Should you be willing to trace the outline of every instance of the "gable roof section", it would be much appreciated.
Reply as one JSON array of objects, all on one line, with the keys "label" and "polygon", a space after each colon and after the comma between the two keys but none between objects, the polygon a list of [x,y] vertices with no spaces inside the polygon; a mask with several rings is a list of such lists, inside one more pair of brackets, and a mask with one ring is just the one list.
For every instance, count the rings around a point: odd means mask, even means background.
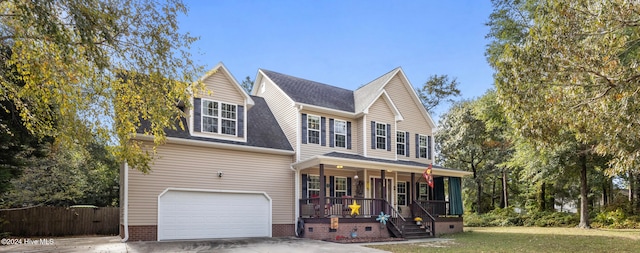
[{"label": "gable roof section", "polygon": [[[292,151],[293,150],[286,137],[265,101],[262,97],[252,96],[251,97],[255,104],[252,108],[248,110],[246,123],[247,125],[247,142],[243,142],[219,139],[194,136],[190,135],[188,128],[182,131],[178,126],[178,130],[166,130],[167,137],[172,137],[197,141],[208,142],[265,148]],[[149,129],[149,121],[142,121],[138,133],[143,133],[143,129]],[[187,126],[186,118],[182,118],[182,123]]]},{"label": "gable roof section", "polygon": [[435,123],[422,104],[417,94],[404,73],[401,67],[398,67],[393,70],[365,85],[354,92],[356,104],[355,105],[356,109],[355,113],[365,112],[381,94],[385,87],[394,76],[399,76],[402,80],[402,82],[410,92],[412,94],[411,98],[427,120],[431,127],[435,129]]},{"label": "gable roof section", "polygon": [[295,102],[312,105],[348,112],[355,112],[354,101],[354,95],[353,91],[317,82],[291,76],[268,70],[260,69],[260,71],[274,83]]},{"label": "gable roof section", "polygon": [[394,69],[366,84],[354,91],[355,109],[356,112],[362,112],[376,100],[379,95],[380,97],[380,92],[384,86],[398,71],[400,67]]},{"label": "gable roof section", "polygon": [[199,81],[203,81],[202,82],[211,76],[219,71],[221,71],[225,76],[243,96],[249,108],[255,104],[251,97],[242,87],[231,73],[222,62],[220,62],[210,70],[206,72],[204,76],[199,79]]}]

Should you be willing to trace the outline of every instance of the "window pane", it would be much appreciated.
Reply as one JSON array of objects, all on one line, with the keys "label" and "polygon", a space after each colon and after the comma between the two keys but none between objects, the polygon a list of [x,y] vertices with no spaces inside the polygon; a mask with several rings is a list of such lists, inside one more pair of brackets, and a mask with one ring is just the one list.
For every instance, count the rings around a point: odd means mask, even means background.
[{"label": "window pane", "polygon": [[376,144],[376,148],[379,149],[386,149],[386,138],[384,137],[377,137]]},{"label": "window pane", "polygon": [[336,135],[335,138],[335,146],[338,147],[346,147],[346,139],[345,135]]},{"label": "window pane", "polygon": [[222,122],[222,133],[225,134],[234,135],[236,134],[235,123],[235,122],[236,121],[223,119]]},{"label": "window pane", "polygon": [[308,123],[308,129],[319,130],[320,130],[320,117],[316,116],[309,115],[307,119]]},{"label": "window pane", "polygon": [[319,135],[319,131],[315,130],[309,130],[308,133],[308,143],[319,144],[320,142]]},{"label": "window pane", "polygon": [[234,105],[222,103],[222,110],[221,115],[223,118],[232,119],[236,119],[236,106]]},{"label": "window pane", "polygon": [[400,143],[405,143],[405,132],[402,132],[398,131],[397,134],[397,142]]},{"label": "window pane", "polygon": [[336,120],[334,122],[334,132],[337,134],[346,134],[346,121]]},{"label": "window pane", "polygon": [[210,117],[206,116],[203,116],[202,119],[203,120],[202,125],[202,131],[205,132],[217,133],[218,125],[217,126],[218,123],[217,118]]}]

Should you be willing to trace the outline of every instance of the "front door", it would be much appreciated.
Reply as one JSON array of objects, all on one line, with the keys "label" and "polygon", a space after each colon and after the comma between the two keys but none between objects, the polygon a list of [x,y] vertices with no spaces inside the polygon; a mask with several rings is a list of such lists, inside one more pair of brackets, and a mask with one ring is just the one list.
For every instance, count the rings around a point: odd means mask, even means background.
[{"label": "front door", "polygon": [[[392,194],[393,181],[389,178],[386,179],[387,182],[386,187],[386,192],[383,193],[383,187],[382,182],[384,181],[380,178],[373,178],[373,176],[370,180],[371,184],[371,194],[372,198],[377,199],[385,199],[388,203],[393,203]],[[375,201],[373,204],[373,212],[372,214],[376,215],[383,211],[385,206],[382,201]]]}]

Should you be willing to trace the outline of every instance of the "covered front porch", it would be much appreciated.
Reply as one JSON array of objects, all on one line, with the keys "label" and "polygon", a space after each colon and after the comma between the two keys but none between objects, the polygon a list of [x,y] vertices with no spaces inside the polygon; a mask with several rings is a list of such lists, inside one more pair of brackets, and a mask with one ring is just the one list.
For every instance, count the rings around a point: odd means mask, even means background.
[{"label": "covered front porch", "polygon": [[[433,188],[429,186],[422,175],[429,165],[411,161],[398,161],[364,157],[359,155],[334,152],[306,159],[293,165],[296,172],[296,192],[298,217],[305,224],[302,233],[305,238],[324,239],[348,235],[355,230],[359,236],[416,238],[437,236],[437,234],[452,233],[462,231],[462,222],[461,177],[470,173],[436,166],[432,166]],[[381,215],[390,215],[386,225],[382,225],[377,219]],[[418,224],[413,220],[418,217],[423,220]]]}]

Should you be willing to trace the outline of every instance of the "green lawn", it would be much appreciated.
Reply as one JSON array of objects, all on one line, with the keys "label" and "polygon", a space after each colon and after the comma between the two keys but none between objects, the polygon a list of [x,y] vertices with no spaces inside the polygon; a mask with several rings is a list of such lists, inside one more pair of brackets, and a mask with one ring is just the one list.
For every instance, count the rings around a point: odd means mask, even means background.
[{"label": "green lawn", "polygon": [[466,228],[464,233],[444,236],[439,240],[431,242],[381,245],[373,245],[368,247],[395,252],[640,252],[640,229],[622,229],[618,230],[608,229],[592,229],[588,230],[573,228],[513,227],[473,228]]}]

